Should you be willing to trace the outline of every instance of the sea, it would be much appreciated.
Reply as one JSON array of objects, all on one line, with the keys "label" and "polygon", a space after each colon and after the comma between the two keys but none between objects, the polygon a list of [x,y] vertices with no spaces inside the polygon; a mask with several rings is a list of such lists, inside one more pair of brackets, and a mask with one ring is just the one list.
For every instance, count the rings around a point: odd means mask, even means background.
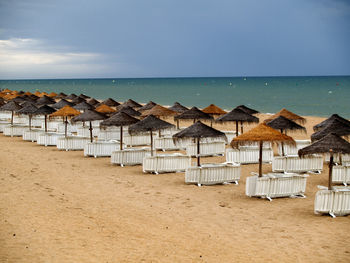
[{"label": "sea", "polygon": [[179,102],[187,107],[196,106],[200,108],[204,108],[212,103],[226,110],[230,110],[242,104],[264,113],[274,113],[285,108],[297,114],[307,116],[317,116],[326,117],[336,113],[346,118],[350,118],[350,76],[307,76],[299,77],[205,77],[183,78],[114,78],[82,79],[41,79],[19,80],[0,80],[0,89],[20,90],[34,92],[38,90],[48,92],[63,92],[67,94],[74,93],[78,95],[82,93],[101,100],[111,97],[115,100],[121,102],[130,98],[141,103],[152,101],[162,105],[171,105],[175,102]]}]

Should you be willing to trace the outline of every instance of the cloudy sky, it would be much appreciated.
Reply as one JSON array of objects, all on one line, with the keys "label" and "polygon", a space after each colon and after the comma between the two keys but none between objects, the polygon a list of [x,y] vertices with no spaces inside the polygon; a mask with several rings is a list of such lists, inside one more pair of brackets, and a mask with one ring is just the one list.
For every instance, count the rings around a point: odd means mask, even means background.
[{"label": "cloudy sky", "polygon": [[103,0],[96,1],[79,0],[0,0],[0,79],[43,78],[150,77],[247,76],[332,75],[350,75],[350,1],[344,0],[174,0]]}]

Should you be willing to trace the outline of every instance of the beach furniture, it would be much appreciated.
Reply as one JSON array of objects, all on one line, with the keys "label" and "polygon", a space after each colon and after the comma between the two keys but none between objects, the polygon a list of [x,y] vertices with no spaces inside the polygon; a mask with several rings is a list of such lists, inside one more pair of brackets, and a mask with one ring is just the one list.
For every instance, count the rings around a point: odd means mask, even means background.
[{"label": "beach furniture", "polygon": [[191,184],[197,184],[198,186],[205,185],[221,184],[226,183],[231,183],[233,182],[237,184],[240,178],[241,170],[240,165],[228,163],[217,163],[213,164],[203,164],[199,167],[190,167],[186,169],[185,174],[185,183]]},{"label": "beach furniture", "polygon": [[181,154],[179,153],[175,153],[173,154],[166,154],[150,156],[144,156],[142,164],[144,173],[153,173],[160,174],[158,173],[177,172],[184,172],[187,168],[191,166],[191,160],[190,156]]},{"label": "beach furniture", "polygon": [[[145,134],[135,134],[131,135],[129,134],[125,134],[123,138],[123,143],[128,146],[132,147],[137,146],[143,146],[150,145],[151,143],[150,137],[149,133]],[[156,134],[154,131],[151,135],[156,136]]]},{"label": "beach furniture", "polygon": [[[88,126],[78,126],[76,129],[77,135],[83,137],[89,137],[90,135],[90,129],[89,131],[90,127]],[[92,126],[92,136],[94,137],[98,136],[98,135],[100,131],[100,130],[99,126]]]},{"label": "beach furniture", "polygon": [[150,156],[151,152],[150,148],[125,148],[127,149],[113,151],[111,155],[111,163],[123,166],[132,165],[138,165],[142,164],[144,156]]},{"label": "beach furniture", "polygon": [[61,137],[63,137],[66,135],[63,133],[50,132],[44,133],[39,134],[37,138],[37,143],[38,145],[51,146],[57,146],[57,139]]},{"label": "beach furniture", "polygon": [[39,134],[43,133],[44,131],[41,129],[28,129],[23,131],[23,135],[22,136],[24,141],[27,141],[36,142],[38,138]]},{"label": "beach furniture", "polygon": [[327,187],[319,186],[320,190],[316,193],[315,197],[314,206],[314,210],[315,214],[328,214],[333,217],[340,216],[344,216],[350,214],[350,187],[346,187],[334,186],[333,189],[328,189]]},{"label": "beach furniture", "polygon": [[[336,163],[345,165],[344,164],[350,163],[350,154],[340,154],[342,155],[337,154],[333,154],[333,161]],[[324,157],[325,162],[329,163],[330,159],[330,154],[325,152]]]},{"label": "beach furniture", "polygon": [[[120,127],[114,126],[107,126],[109,127],[100,128],[100,129],[96,136],[98,140],[108,141],[111,140],[120,140]],[[126,136],[128,133],[128,127],[123,127],[123,132]]]},{"label": "beach furniture", "polygon": [[159,138],[155,138],[154,143],[155,149],[157,150],[168,151],[184,149],[184,147],[182,147],[179,145],[175,145],[172,137],[167,135],[168,136],[166,136]]},{"label": "beach furniture", "polygon": [[289,174],[268,173],[258,177],[258,174],[246,178],[246,195],[250,197],[257,197],[266,198],[271,201],[271,198],[282,197],[298,197],[296,196],[304,197],[306,187],[306,183],[308,175],[306,174],[301,175],[293,173]]},{"label": "beach furniture", "polygon": [[350,185],[350,166],[343,166],[337,165],[339,166],[333,166],[332,175],[332,183],[335,184],[344,184],[346,187],[349,183]]},{"label": "beach furniture", "polygon": [[98,141],[96,142],[88,142],[84,147],[84,156],[92,156],[96,158],[97,157],[108,157],[112,155],[112,152],[117,151],[120,147],[120,146],[119,142],[115,141]]},{"label": "beach furniture", "polygon": [[9,121],[0,121],[0,133],[3,133],[4,127],[6,127],[6,126],[10,125]]},{"label": "beach furniture", "polygon": [[90,137],[71,136],[64,136],[66,137],[61,137],[57,138],[57,148],[60,150],[67,150],[65,151],[74,150],[84,150],[84,146],[90,141],[89,138]]},{"label": "beach furniture", "polygon": [[3,134],[6,136],[14,137],[18,137],[23,136],[23,132],[28,129],[28,126],[23,124],[15,124],[11,125],[12,124],[3,127]]},{"label": "beach furniture", "polygon": [[[225,153],[225,142],[223,141],[213,141],[211,142],[205,142],[200,144],[201,150],[199,156],[215,156],[219,155],[223,156]],[[195,143],[191,143],[186,146],[186,154],[190,156],[197,156],[197,144]]]},{"label": "beach furniture", "polygon": [[[259,147],[253,146],[241,146],[237,149],[226,149],[226,162],[233,163],[248,164],[259,163]],[[262,162],[264,163],[268,163],[272,162],[273,158],[273,153],[272,148],[268,147],[262,149]]]},{"label": "beach furniture", "polygon": [[[307,146],[311,144],[311,140],[295,140],[296,144],[297,145],[283,145],[284,155],[296,155],[298,154],[298,150]],[[282,145],[280,142],[278,145],[278,154],[281,156],[283,156]]]},{"label": "beach furniture", "polygon": [[274,157],[272,163],[272,171],[275,172],[293,172],[298,173],[311,172],[315,172],[320,173],[323,169],[323,156],[314,154],[315,155],[309,155],[305,157],[301,158],[297,155],[293,156],[292,155],[288,156],[284,156]]}]

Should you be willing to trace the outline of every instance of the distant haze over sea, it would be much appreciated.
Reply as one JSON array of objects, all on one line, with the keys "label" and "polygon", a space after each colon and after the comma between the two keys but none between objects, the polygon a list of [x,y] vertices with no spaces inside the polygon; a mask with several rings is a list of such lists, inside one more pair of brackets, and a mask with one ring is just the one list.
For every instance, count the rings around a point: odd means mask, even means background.
[{"label": "distant haze over sea", "polygon": [[118,101],[124,101],[130,98],[142,103],[146,103],[151,100],[162,105],[171,105],[176,101],[186,106],[197,106],[203,108],[213,103],[222,108],[228,110],[242,104],[265,113],[274,113],[284,107],[300,115],[322,116],[327,117],[334,113],[350,119],[350,76],[316,76],[304,77],[216,77],[194,78],[119,78],[97,79],[62,79],[18,80],[0,80],[0,88],[5,89],[29,91],[63,92],[68,94],[73,93],[78,94],[83,93],[98,99],[105,99],[110,97]]}]

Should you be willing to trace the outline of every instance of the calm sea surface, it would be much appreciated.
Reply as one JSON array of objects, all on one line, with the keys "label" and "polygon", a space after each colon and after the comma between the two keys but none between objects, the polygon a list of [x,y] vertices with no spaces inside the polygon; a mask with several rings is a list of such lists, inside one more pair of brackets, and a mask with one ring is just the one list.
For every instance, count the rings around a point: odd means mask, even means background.
[{"label": "calm sea surface", "polygon": [[164,78],[82,79],[8,80],[0,80],[0,89],[8,88],[12,90],[37,91],[73,93],[79,94],[83,93],[98,99],[105,99],[110,97],[118,101],[124,101],[130,98],[142,103],[146,103],[151,100],[162,105],[171,105],[176,101],[186,106],[192,106],[205,107],[213,103],[224,109],[230,110],[238,105],[243,104],[265,113],[274,113],[284,107],[300,115],[327,116],[336,113],[350,119],[350,76],[326,76],[322,77],[217,77],[195,78]]}]

